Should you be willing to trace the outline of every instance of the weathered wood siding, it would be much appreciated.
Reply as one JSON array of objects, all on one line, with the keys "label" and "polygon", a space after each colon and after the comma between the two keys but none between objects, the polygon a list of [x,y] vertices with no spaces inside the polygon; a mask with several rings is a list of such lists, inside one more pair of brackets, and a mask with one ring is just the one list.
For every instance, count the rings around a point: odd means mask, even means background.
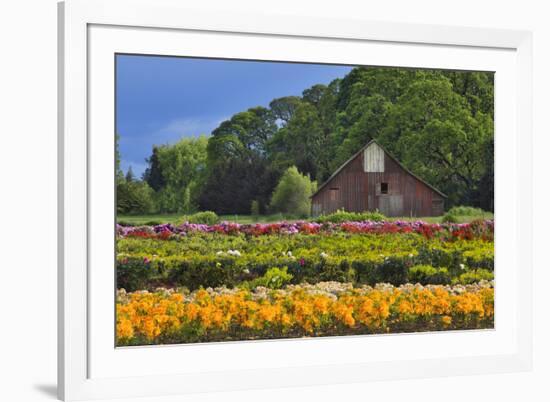
[{"label": "weathered wood siding", "polygon": [[368,208],[366,196],[367,178],[363,170],[363,157],[361,153],[346,165],[346,167],[330,180],[323,189],[312,198],[312,212],[316,215],[329,213],[343,208],[347,211],[364,211]]},{"label": "weathered wood siding", "polygon": [[[378,149],[369,146],[350,161],[316,194],[312,198],[312,213],[315,215],[331,213],[339,209],[354,212],[373,211],[378,210],[387,216],[435,216],[442,215],[444,211],[444,198],[437,192],[405,170],[386,153],[382,150],[383,160],[380,160]],[[387,183],[387,193],[383,193],[380,183]],[[374,162],[365,159],[374,156]]]},{"label": "weathered wood siding", "polygon": [[364,172],[371,173],[375,173],[384,172],[385,168],[385,153],[383,149],[375,143],[371,143],[364,151]]}]

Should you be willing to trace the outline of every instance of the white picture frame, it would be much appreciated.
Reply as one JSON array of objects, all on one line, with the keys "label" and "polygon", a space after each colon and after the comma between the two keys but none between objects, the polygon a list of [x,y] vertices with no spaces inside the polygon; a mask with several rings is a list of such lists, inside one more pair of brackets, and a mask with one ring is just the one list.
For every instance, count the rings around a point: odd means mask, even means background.
[{"label": "white picture frame", "polygon": [[[529,32],[488,29],[373,22],[358,20],[326,20],[275,15],[218,14],[187,8],[178,0],[69,0],[59,4],[59,231],[58,390],[61,400],[156,396],[183,393],[296,386],[380,380],[530,370],[532,362],[531,305],[532,253],[531,84],[532,37]],[[496,226],[497,296],[495,331],[463,331],[445,334],[345,337],[329,339],[238,342],[233,344],[130,348],[119,354],[111,341],[114,324],[109,309],[113,310],[112,271],[99,269],[104,258],[112,258],[112,240],[105,242],[105,232],[113,222],[112,165],[99,163],[112,157],[112,138],[101,134],[113,127],[112,56],[118,52],[341,63],[472,69],[496,70],[496,111],[495,124],[496,152],[496,215],[511,221],[505,233]],[[405,353],[405,345],[431,345],[434,353]],[[197,364],[185,372],[173,364],[175,355]],[[370,59],[361,59],[351,50],[362,46],[369,49]],[[498,199],[505,189],[513,196]],[[345,354],[347,350],[362,350],[366,353]],[[453,353],[447,353],[449,344],[455,346]],[[388,351],[386,358],[375,351]],[[259,355],[270,358],[257,362]]]}]

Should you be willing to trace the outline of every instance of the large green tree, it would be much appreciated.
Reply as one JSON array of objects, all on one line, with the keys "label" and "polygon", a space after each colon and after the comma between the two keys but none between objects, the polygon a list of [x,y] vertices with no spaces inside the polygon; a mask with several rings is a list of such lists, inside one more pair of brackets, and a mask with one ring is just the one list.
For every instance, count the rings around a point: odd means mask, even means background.
[{"label": "large green tree", "polygon": [[449,201],[453,204],[461,203],[470,205],[479,203],[476,194],[479,190],[479,183],[488,168],[485,152],[486,144],[493,138],[493,124],[491,116],[480,111],[473,112],[468,100],[456,93],[450,80],[444,77],[427,77],[411,83],[407,89],[390,110],[386,126],[379,137],[380,141],[409,168],[450,196]]},{"label": "large green tree", "polygon": [[[302,98],[292,97],[278,99],[271,103],[275,115],[279,116],[283,123],[271,142],[269,147],[271,159],[281,175],[288,166],[295,165],[301,171],[320,181],[326,179],[330,174],[332,156],[332,144],[336,113],[335,106],[339,80],[335,80],[329,86],[317,85],[304,90]],[[284,115],[279,111],[285,111]]]},{"label": "large green tree", "polygon": [[278,98],[271,101],[269,106],[273,116],[280,125],[283,126],[287,124],[293,116],[298,106],[303,103],[302,99],[298,96],[288,96],[286,97]]},{"label": "large green tree", "polygon": [[117,212],[124,214],[147,214],[155,212],[154,192],[145,181],[131,181],[121,180],[117,186]]},{"label": "large green tree", "polygon": [[144,179],[156,193],[157,208],[162,212],[178,212],[189,213],[196,209],[199,197],[206,179],[207,167],[207,148],[208,140],[206,135],[194,138],[184,138],[174,144],[153,147],[153,152],[148,161],[148,167],[144,174]]},{"label": "large green tree", "polygon": [[220,214],[229,213],[248,213],[252,200],[258,200],[263,209],[269,201],[269,196],[277,177],[270,168],[268,160],[268,145],[277,130],[276,118],[270,110],[262,107],[255,107],[244,112],[238,113],[214,130],[209,140],[207,149],[208,161],[208,170],[206,183],[199,200],[201,209],[212,210]]},{"label": "large green tree", "polygon": [[153,190],[158,191],[162,189],[166,184],[163,176],[162,169],[160,164],[159,151],[159,146],[153,146],[152,154],[146,161],[148,165],[143,175],[143,178],[149,185]]},{"label": "large green tree", "polygon": [[311,196],[316,189],[316,182],[312,182],[309,177],[300,173],[295,165],[285,171],[275,189],[272,196],[270,206],[272,211],[287,214],[304,218],[310,214],[311,206]]}]

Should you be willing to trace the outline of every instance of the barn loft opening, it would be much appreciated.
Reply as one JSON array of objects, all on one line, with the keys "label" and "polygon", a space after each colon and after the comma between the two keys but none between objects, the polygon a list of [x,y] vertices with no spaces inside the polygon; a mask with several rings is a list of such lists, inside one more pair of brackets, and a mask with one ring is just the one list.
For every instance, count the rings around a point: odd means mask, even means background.
[{"label": "barn loft opening", "polygon": [[381,183],[380,192],[382,194],[388,194],[388,189],[389,187],[387,182],[383,182]]}]

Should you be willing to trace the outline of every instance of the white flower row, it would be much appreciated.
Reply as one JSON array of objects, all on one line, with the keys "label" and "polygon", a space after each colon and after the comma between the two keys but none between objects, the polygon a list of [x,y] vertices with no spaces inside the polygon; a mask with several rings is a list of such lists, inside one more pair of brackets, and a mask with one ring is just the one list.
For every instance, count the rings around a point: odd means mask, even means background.
[{"label": "white flower row", "polygon": [[233,256],[239,257],[242,255],[240,251],[236,250],[233,250],[231,249],[226,252],[222,251],[215,252],[217,253],[215,254],[219,256],[227,254]]}]

